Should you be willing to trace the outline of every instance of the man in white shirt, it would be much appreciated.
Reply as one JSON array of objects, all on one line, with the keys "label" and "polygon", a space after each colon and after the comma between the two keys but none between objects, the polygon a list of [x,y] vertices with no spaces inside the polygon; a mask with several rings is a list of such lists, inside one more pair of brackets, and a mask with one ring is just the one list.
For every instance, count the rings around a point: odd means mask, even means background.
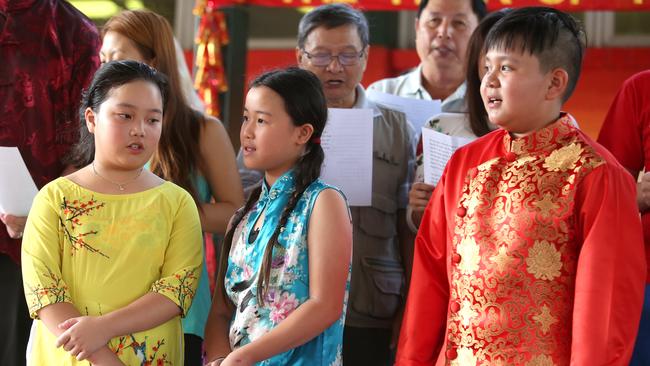
[{"label": "man in white shirt", "polygon": [[466,51],[469,38],[481,19],[488,13],[484,0],[421,0],[415,24],[416,36],[416,49],[421,62],[415,69],[401,76],[381,80],[370,85],[368,89],[400,96],[428,100],[436,99],[443,101],[442,112],[465,112],[463,105]]},{"label": "man in white shirt", "polygon": [[[368,89],[409,98],[428,100],[442,100],[441,112],[458,113],[467,112],[464,100],[465,92],[465,82],[466,52],[470,36],[480,21],[487,13],[485,2],[481,0],[421,0],[415,24],[416,36],[416,49],[421,62],[415,69],[401,76],[380,80],[370,85]],[[424,209],[434,187],[422,182],[421,149],[418,148],[416,180],[410,189],[407,216],[407,223],[413,232],[417,231]],[[444,126],[436,125],[436,120],[428,121],[428,126],[446,134],[455,135],[452,131],[446,131]]]}]

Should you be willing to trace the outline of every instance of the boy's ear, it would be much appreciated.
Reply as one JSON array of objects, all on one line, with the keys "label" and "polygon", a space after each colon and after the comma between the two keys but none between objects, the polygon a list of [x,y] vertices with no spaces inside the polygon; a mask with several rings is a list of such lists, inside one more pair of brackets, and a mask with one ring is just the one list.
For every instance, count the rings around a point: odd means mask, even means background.
[{"label": "boy's ear", "polygon": [[311,138],[313,134],[314,130],[313,124],[307,123],[297,127],[298,132],[297,135],[297,144],[300,145],[307,144],[307,143]]},{"label": "boy's ear", "polygon": [[546,96],[548,100],[558,99],[562,99],[567,88],[568,82],[569,77],[567,71],[562,68],[557,68],[550,71],[550,83],[547,92]]},{"label": "boy's ear", "polygon": [[88,130],[91,134],[94,133],[95,125],[96,127],[95,115],[94,111],[89,107],[84,111],[84,116]]}]

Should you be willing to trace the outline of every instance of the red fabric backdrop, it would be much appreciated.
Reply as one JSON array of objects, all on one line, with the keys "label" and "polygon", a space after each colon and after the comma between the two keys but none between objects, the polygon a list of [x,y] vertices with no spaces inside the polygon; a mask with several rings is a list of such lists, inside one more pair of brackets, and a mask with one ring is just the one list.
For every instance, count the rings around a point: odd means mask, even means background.
[{"label": "red fabric backdrop", "polygon": [[[496,9],[507,7],[540,6],[545,6],[554,7],[566,11],[605,10],[628,11],[635,11],[650,10],[650,0],[486,0],[489,9]],[[251,5],[283,7],[292,7],[317,6],[334,2],[344,2],[354,6],[367,10],[396,10],[417,9],[420,0],[344,0],[340,1],[326,0],[207,0],[221,6],[230,5],[240,5],[244,4]]]}]

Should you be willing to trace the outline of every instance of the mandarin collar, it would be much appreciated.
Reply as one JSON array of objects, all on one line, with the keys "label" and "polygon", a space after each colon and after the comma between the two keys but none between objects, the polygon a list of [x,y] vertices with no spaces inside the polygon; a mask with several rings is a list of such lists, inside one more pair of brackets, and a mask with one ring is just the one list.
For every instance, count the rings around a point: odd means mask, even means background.
[{"label": "mandarin collar", "polygon": [[571,130],[575,129],[572,124],[571,116],[566,113],[561,113],[560,117],[554,122],[526,136],[518,138],[513,138],[510,133],[505,133],[503,140],[505,151],[518,155],[538,153],[555,149],[558,145],[562,145],[565,138],[569,137]]},{"label": "mandarin collar", "polygon": [[37,0],[0,0],[0,13],[6,13],[31,7]]},{"label": "mandarin collar", "polygon": [[264,177],[262,188],[259,200],[261,201],[266,199],[273,200],[282,195],[283,194],[290,194],[294,192],[295,186],[295,179],[293,169],[291,169],[278,178],[274,184],[270,188]]}]

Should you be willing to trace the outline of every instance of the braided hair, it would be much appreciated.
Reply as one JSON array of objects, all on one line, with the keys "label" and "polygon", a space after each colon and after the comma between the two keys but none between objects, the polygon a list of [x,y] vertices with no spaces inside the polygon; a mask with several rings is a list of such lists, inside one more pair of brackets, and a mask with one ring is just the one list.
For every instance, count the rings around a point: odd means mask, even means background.
[{"label": "braided hair", "polygon": [[[313,134],[306,146],[305,153],[298,159],[293,168],[295,188],[283,210],[279,222],[267,244],[263,256],[263,260],[258,277],[257,296],[259,304],[264,304],[269,286],[273,249],[279,245],[278,238],[288,219],[305,190],[320,176],[321,166],[324,159],[324,153],[318,141],[323,131],[327,118],[327,105],[320,80],[311,72],[294,67],[266,72],[259,76],[251,83],[250,88],[267,87],[277,93],[284,100],[284,107],[290,117],[294,126],[300,126],[310,123],[313,127]],[[225,236],[220,256],[220,263],[218,281],[224,282],[228,263],[228,257],[232,244],[234,232],[244,217],[252,208],[258,200],[261,193],[261,186],[252,192],[243,209],[238,210],[232,218],[230,227]],[[252,285],[249,283],[242,286],[236,286],[235,290],[242,290]],[[221,295],[227,300],[225,292]]]}]

